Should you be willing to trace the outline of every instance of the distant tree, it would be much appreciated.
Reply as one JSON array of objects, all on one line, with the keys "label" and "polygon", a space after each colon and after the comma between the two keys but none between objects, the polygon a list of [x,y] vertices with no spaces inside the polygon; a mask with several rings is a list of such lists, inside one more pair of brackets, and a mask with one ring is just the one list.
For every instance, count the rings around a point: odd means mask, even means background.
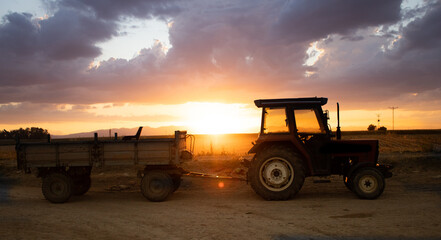
[{"label": "distant tree", "polygon": [[378,131],[385,131],[383,132],[387,131],[387,128],[383,126],[382,126],[378,128]]},{"label": "distant tree", "polygon": [[14,139],[18,137],[18,138],[23,139],[41,139],[46,138],[49,134],[47,130],[42,128],[32,127],[33,128],[28,128],[24,129],[22,128],[10,131],[4,130],[0,133],[0,139]]},{"label": "distant tree", "polygon": [[4,131],[0,132],[0,139],[5,139],[12,138],[10,134],[7,130],[2,130]]},{"label": "distant tree", "polygon": [[376,128],[376,126],[372,124],[370,124],[367,129],[369,131],[374,131]]},{"label": "distant tree", "polygon": [[47,138],[47,137],[49,134],[47,130],[45,129],[40,128],[32,127],[30,133],[30,138],[35,139]]}]

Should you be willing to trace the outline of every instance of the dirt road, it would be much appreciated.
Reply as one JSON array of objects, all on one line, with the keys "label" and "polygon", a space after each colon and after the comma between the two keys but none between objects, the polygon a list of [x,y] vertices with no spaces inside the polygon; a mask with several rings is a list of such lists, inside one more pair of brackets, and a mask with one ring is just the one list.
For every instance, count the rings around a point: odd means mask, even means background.
[{"label": "dirt road", "polygon": [[[140,193],[135,171],[112,169],[104,171],[94,170],[92,177],[93,185],[90,191],[82,197],[74,197],[66,204],[52,204],[45,200],[40,189],[41,180],[10,169],[4,169],[0,182],[0,239],[208,239],[422,239],[441,239],[441,173],[438,168],[417,168],[399,165],[394,177],[388,180],[384,194],[378,200],[361,200],[345,188],[340,177],[332,177],[328,183],[314,183],[314,178],[309,178],[294,200],[277,202],[261,200],[244,181],[223,180],[224,186],[220,189],[219,180],[211,179],[184,178],[181,186],[166,202],[156,203],[147,201]],[[215,172],[231,170],[232,162],[227,161],[214,163],[198,161],[195,168],[207,166]]]}]

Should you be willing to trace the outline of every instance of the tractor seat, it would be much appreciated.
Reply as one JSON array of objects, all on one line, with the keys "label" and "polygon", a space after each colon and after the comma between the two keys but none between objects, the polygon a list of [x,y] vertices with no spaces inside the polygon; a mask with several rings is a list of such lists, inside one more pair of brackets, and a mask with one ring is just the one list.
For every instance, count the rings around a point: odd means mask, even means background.
[{"label": "tractor seat", "polygon": [[121,139],[124,140],[139,140],[141,133],[143,127],[141,125],[138,129],[137,133],[135,134],[137,135],[129,136],[125,136]]}]

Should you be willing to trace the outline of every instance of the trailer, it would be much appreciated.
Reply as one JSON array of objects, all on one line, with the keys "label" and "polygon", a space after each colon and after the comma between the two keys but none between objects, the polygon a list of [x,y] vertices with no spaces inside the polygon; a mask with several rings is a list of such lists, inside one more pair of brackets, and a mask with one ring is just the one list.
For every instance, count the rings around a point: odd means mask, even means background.
[{"label": "trailer", "polygon": [[179,165],[184,162],[192,159],[192,153],[187,148],[187,140],[189,136],[186,131],[175,131],[174,137],[162,138],[140,138],[141,126],[135,136],[127,136],[121,139],[102,140],[95,134],[94,140],[84,141],[51,141],[35,143],[22,143],[18,141],[16,145],[17,161],[17,168],[28,173],[34,172],[37,176],[42,178],[42,193],[47,200],[53,203],[62,203],[68,201],[72,195],[83,195],[88,191],[91,185],[91,180],[90,176],[92,167],[137,165],[142,169],[137,175],[142,176],[141,185],[141,192],[149,201],[164,201],[173,192],[178,189],[182,176],[185,172]]}]

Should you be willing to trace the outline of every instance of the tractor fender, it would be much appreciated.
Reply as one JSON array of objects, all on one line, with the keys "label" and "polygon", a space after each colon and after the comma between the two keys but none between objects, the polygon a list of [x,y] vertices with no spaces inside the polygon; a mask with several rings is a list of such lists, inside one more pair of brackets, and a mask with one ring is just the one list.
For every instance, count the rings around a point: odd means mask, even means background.
[{"label": "tractor fender", "polygon": [[348,177],[353,176],[351,175],[359,169],[365,167],[371,167],[376,168],[376,164],[371,162],[360,162],[362,163],[357,163],[349,168],[349,170],[344,175]]},{"label": "tractor fender", "polygon": [[258,142],[254,144],[252,148],[248,151],[249,154],[253,153],[257,153],[266,148],[269,146],[276,145],[285,145],[291,147],[301,155],[304,159],[309,160],[310,160],[310,158],[305,149],[299,149],[299,147],[295,145],[292,141],[266,141],[264,142]]},{"label": "tractor fender", "polygon": [[383,175],[383,177],[388,178],[390,178],[392,175],[393,174],[389,171],[394,167],[390,165],[377,164],[370,162],[361,162],[363,163],[358,163],[351,167],[345,175],[349,177],[350,176],[356,171],[361,168],[366,167],[371,167],[376,169],[380,171]]},{"label": "tractor fender", "polygon": [[292,143],[288,141],[267,141],[263,142],[254,144],[254,146],[250,149],[248,153],[256,153],[256,154],[264,149],[274,145],[284,145],[289,146],[293,148],[295,147],[291,145],[293,144]]},{"label": "tractor fender", "polygon": [[[268,147],[275,145],[284,145],[292,149],[298,153],[301,157],[303,161],[304,166],[308,176],[313,175],[311,162],[309,156],[303,152],[294,145],[292,141],[264,141],[266,142],[257,143],[250,149],[248,153],[256,153],[256,154],[265,149]],[[255,157],[254,155],[253,159],[253,161]]]}]

